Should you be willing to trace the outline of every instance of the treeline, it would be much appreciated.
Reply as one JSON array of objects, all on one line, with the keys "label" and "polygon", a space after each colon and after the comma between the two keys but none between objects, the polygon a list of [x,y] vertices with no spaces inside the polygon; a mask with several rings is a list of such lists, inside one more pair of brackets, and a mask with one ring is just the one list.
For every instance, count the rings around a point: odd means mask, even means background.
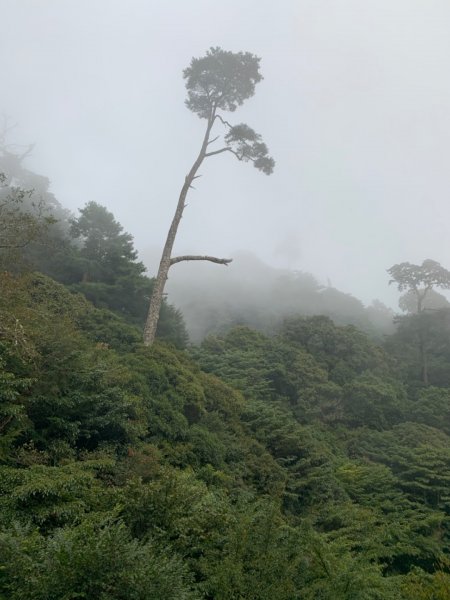
[{"label": "treeline", "polygon": [[[30,206],[28,224],[9,215],[9,226],[22,227],[27,243],[3,248],[0,286],[0,597],[16,600],[134,599],[295,600],[444,600],[449,598],[450,431],[449,332],[444,308],[422,315],[412,313],[402,318],[395,333],[382,346],[356,327],[337,325],[328,317],[290,317],[270,336],[243,326],[206,338],[201,345],[179,349],[187,341],[180,313],[166,305],[168,334],[150,349],[141,344],[142,307],[150,284],[133,249],[132,240],[105,209],[89,203],[76,219],[53,212],[51,221],[41,206]],[[6,201],[18,180],[6,176],[3,189],[7,210],[15,208]],[[420,341],[426,341],[428,383],[423,382]],[[134,288],[136,304],[126,296]]]}]

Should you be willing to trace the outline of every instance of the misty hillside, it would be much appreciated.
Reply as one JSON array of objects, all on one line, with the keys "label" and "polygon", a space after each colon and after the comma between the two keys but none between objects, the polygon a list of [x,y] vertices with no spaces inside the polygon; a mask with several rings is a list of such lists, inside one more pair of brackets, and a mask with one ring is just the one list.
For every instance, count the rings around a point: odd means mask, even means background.
[{"label": "misty hillside", "polygon": [[245,327],[236,327],[223,336],[213,336],[187,353],[159,340],[150,350],[141,343],[141,331],[130,319],[92,304],[81,295],[39,273],[1,273],[0,464],[0,594],[13,600],[61,600],[85,597],[94,600],[118,600],[135,597],[144,600],[274,599],[377,600],[448,599],[450,444],[449,398],[450,324],[429,336],[430,385],[423,386],[417,356],[410,353],[415,320],[404,320],[400,333],[390,337],[387,352],[355,327],[337,327],[328,317],[292,317],[271,337]]},{"label": "misty hillside", "polygon": [[248,251],[234,254],[230,267],[222,268],[206,264],[187,264],[172,271],[167,287],[168,299],[182,311],[191,340],[197,342],[210,333],[223,332],[235,325],[248,325],[270,334],[277,329],[284,318],[294,315],[328,315],[338,324],[353,324],[372,335],[380,337],[393,331],[394,312],[378,301],[366,307],[356,298],[329,286],[320,285],[312,274],[278,269],[268,266]]},{"label": "misty hillside", "polygon": [[[229,268],[173,270],[171,302],[177,291],[200,335],[208,334],[201,343],[189,344],[183,313],[167,301],[163,303],[155,343],[149,347],[142,340],[149,299],[156,281],[148,277],[134,247],[134,239],[104,206],[90,201],[72,216],[50,192],[49,180],[35,176],[18,155],[4,149],[0,161],[0,206],[3,211],[4,243],[0,256],[0,597],[15,600],[119,600],[131,598],[146,600],[448,600],[450,529],[450,316],[448,302],[436,290],[403,293],[400,300],[405,313],[391,330],[392,314],[379,303],[370,312],[355,298],[318,284],[311,275],[273,269],[249,254],[238,254]],[[394,265],[388,273],[399,281],[413,271],[416,277],[434,277],[438,288],[450,280],[450,273],[430,259],[422,265]],[[33,179],[36,190],[28,193],[21,185]]]},{"label": "misty hillside", "polygon": [[450,2],[416,0],[247,2],[83,0],[75,2],[0,0],[0,547],[0,600],[450,600],[450,268],[448,139],[450,135]]}]

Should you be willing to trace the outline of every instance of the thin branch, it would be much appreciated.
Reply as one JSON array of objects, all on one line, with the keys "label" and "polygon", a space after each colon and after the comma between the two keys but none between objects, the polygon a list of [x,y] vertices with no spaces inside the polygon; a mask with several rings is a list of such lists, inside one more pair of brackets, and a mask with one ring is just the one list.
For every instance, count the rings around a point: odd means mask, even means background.
[{"label": "thin branch", "polygon": [[210,152],[205,154],[205,157],[209,157],[215,155],[220,154],[227,151],[233,152],[231,148],[227,147],[224,147],[224,148],[214,151]]},{"label": "thin branch", "polygon": [[217,136],[209,141],[207,144],[208,145],[209,145],[213,143],[219,139],[220,135]]},{"label": "thin branch", "polygon": [[184,261],[207,261],[219,264],[227,265],[232,262],[232,259],[226,259],[203,255],[184,255],[172,258],[171,257],[170,263],[171,267],[174,264]]},{"label": "thin branch", "polygon": [[[203,175],[194,175],[196,176],[192,177],[192,180],[194,180],[201,177]],[[191,184],[189,187],[189,189],[197,190],[196,189],[192,184]],[[188,205],[185,203],[184,207],[185,207]]]},{"label": "thin branch", "polygon": [[229,122],[224,119],[218,114],[216,114],[214,118],[214,119],[218,118],[222,123],[224,125],[228,126],[230,128],[234,127],[229,123]]},{"label": "thin branch", "polygon": [[205,154],[205,158],[226,152],[229,152],[233,154],[239,161],[248,160],[255,163],[255,159],[249,156],[245,156],[242,154],[240,154],[231,148],[229,147],[225,147],[216,151],[210,152]]}]

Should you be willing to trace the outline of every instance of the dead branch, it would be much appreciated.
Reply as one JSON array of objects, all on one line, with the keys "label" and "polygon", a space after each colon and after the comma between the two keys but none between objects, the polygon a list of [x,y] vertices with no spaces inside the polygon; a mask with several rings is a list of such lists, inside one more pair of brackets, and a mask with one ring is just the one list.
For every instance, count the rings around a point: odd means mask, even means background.
[{"label": "dead branch", "polygon": [[207,261],[219,264],[227,265],[232,262],[232,259],[217,258],[215,257],[204,255],[185,255],[181,256],[170,258],[170,266],[177,263],[184,261]]}]

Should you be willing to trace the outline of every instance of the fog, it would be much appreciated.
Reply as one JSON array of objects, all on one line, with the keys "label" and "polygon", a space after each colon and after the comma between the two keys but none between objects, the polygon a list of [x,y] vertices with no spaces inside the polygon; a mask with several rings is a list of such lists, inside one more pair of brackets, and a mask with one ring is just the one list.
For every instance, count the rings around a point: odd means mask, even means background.
[{"label": "fog", "polygon": [[219,269],[208,263],[175,266],[166,287],[170,299],[183,313],[191,341],[195,343],[201,341],[206,335],[226,332],[231,327],[237,325],[247,325],[269,334],[277,333],[284,318],[294,316],[326,315],[339,325],[351,324],[363,330],[372,337],[381,340],[387,334],[393,333],[395,327],[393,322],[394,312],[378,301],[366,307],[354,296],[342,292],[329,285],[322,285],[309,273],[276,268],[266,264],[249,252],[238,252],[233,257],[233,268]]},{"label": "fog", "polygon": [[[269,177],[225,154],[210,158],[201,168],[202,177],[191,191],[174,252],[236,257],[228,268],[214,265],[206,270],[199,265],[180,265],[172,270],[168,291],[180,301],[176,279],[205,275],[217,291],[220,277],[238,277],[240,251],[250,252],[271,268],[312,273],[320,284],[352,294],[368,305],[375,297],[394,307],[399,294],[388,286],[387,268],[400,261],[418,262],[428,257],[450,267],[450,222],[448,150],[450,131],[450,4],[445,0],[287,0],[280,3],[250,0],[215,3],[205,0],[172,0],[168,2],[137,0],[0,0],[0,111],[19,124],[10,134],[10,142],[35,145],[27,167],[51,179],[53,194],[72,211],[92,200],[106,206],[133,236],[142,257],[155,257],[163,244],[183,181],[201,143],[204,123],[186,109],[182,71],[194,56],[201,56],[211,46],[261,55],[263,79],[252,98],[232,116],[233,123],[244,121],[261,133],[277,163],[274,174]],[[157,258],[148,259],[149,274],[156,272]]]}]

